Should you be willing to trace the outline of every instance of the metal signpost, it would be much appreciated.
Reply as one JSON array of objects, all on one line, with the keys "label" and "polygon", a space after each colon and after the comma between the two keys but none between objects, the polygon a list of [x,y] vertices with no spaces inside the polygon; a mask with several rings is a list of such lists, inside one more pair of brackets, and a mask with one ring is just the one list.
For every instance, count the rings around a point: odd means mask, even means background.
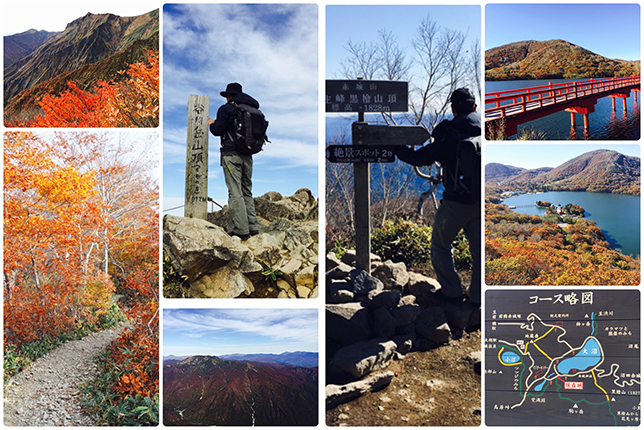
[{"label": "metal signpost", "polygon": [[331,145],[326,148],[326,157],[329,162],[343,162],[354,163],[354,185],[355,201],[354,222],[356,233],[356,266],[370,274],[371,270],[370,251],[370,195],[369,162],[395,162],[394,147],[398,145],[421,145],[431,137],[427,130],[419,126],[398,126],[370,125],[364,121],[364,112],[408,112],[408,82],[352,80],[326,80],[326,113],[358,112],[358,121],[352,125],[352,145]]}]

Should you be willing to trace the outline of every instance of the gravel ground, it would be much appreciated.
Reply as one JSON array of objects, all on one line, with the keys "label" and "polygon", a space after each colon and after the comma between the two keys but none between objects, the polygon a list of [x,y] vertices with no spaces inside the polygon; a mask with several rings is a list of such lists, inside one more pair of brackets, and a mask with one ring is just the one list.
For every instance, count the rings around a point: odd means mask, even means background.
[{"label": "gravel ground", "polygon": [[91,334],[80,340],[68,342],[55,349],[9,380],[4,386],[4,424],[8,426],[91,426],[100,425],[83,411],[80,399],[82,385],[88,380],[95,377],[97,370],[94,357],[102,352],[123,331],[123,326]]},{"label": "gravel ground", "polygon": [[368,393],[353,401],[336,407],[326,412],[326,422],[328,426],[352,427],[381,426],[481,426],[481,376],[474,369],[474,364],[469,358],[472,353],[481,351],[481,330],[466,334],[460,340],[453,340],[449,344],[427,352],[414,352],[407,354],[403,360],[394,361],[385,369],[378,372],[393,371],[395,376],[390,385],[380,391]]}]

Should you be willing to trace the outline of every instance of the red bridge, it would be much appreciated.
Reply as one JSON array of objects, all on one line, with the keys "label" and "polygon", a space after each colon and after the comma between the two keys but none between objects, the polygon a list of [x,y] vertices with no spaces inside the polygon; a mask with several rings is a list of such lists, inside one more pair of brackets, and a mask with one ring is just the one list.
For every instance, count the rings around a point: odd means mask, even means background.
[{"label": "red bridge", "polygon": [[526,88],[485,94],[485,120],[487,125],[492,121],[502,120],[506,136],[516,135],[518,125],[530,121],[564,110],[571,113],[571,127],[576,126],[575,113],[581,113],[584,117],[584,130],[588,130],[588,114],[593,113],[598,99],[602,97],[612,96],[613,111],[616,107],[615,98],[622,98],[624,111],[626,111],[626,100],[630,95],[630,90],[635,92],[635,101],[640,90],[640,76],[628,77],[594,79]]}]

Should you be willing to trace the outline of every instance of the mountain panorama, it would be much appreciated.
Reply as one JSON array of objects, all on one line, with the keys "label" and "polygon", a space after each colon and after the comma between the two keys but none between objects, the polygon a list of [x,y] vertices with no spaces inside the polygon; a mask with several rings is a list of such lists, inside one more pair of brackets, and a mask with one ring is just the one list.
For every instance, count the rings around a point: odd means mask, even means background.
[{"label": "mountain panorama", "polygon": [[4,37],[4,89],[5,115],[9,116],[21,114],[36,108],[36,100],[44,94],[57,94],[67,89],[67,81],[72,80],[82,89],[91,88],[97,81],[109,79],[117,80],[121,76],[116,72],[128,69],[128,65],[142,60],[149,50],[158,51],[159,41],[159,10],[154,10],[146,14],[130,17],[121,17],[111,14],[88,14],[69,23],[63,32],[55,33],[33,30],[22,33]]},{"label": "mountain panorama", "polygon": [[267,363],[251,361],[226,360],[213,356],[191,356],[168,362],[164,357],[163,376],[163,405],[165,425],[216,425],[239,426],[314,426],[318,424],[318,367],[291,366],[275,363]]},{"label": "mountain panorama", "polygon": [[581,191],[614,193],[640,195],[640,158],[624,155],[618,152],[610,150],[596,150],[585,153],[566,162],[555,168],[546,167],[535,169],[527,169],[495,163],[486,164],[485,169],[486,193],[502,190],[526,191],[530,190],[549,191]]},{"label": "mountain panorama", "polygon": [[617,59],[609,59],[566,41],[557,39],[546,41],[538,41],[532,40],[516,42],[485,50],[485,80],[490,81],[540,79],[578,79],[621,76],[631,76],[640,74],[640,61],[629,61]]}]

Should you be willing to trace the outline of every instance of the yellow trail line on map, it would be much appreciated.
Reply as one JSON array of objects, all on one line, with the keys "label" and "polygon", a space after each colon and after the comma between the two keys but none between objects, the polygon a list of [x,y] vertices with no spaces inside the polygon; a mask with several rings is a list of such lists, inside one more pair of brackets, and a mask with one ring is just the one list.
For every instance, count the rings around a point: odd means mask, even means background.
[{"label": "yellow trail line on map", "polygon": [[503,346],[499,352],[498,357],[498,358],[501,364],[505,366],[516,366],[521,364],[521,361],[520,361],[516,363],[508,364],[502,361],[501,356],[502,353],[504,349],[504,347]]},{"label": "yellow trail line on map", "polygon": [[[543,338],[549,334],[555,327],[553,326],[545,334],[536,339],[532,342],[535,347],[546,357],[551,361],[553,361],[553,359],[546,354],[536,343],[539,340]],[[527,347],[526,345],[526,349],[527,351]]]},{"label": "yellow trail line on map", "polygon": [[591,373],[593,377],[595,384],[606,396],[607,399],[610,403],[610,399],[607,393],[602,387],[598,385],[597,380],[594,371],[594,369]]}]

